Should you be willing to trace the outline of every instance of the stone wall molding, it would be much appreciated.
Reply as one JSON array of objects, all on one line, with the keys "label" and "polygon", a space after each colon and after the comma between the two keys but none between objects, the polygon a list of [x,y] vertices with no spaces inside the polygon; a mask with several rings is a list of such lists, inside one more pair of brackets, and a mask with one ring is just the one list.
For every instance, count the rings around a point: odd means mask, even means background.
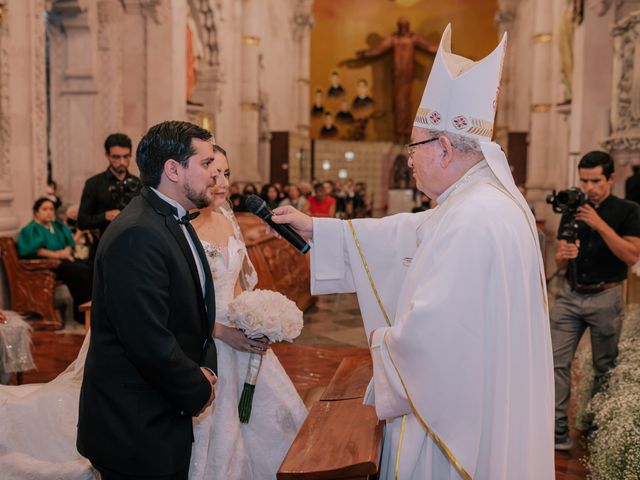
[{"label": "stone wall molding", "polygon": [[587,6],[599,16],[603,16],[607,13],[611,6],[615,4],[616,8],[622,4],[622,0],[588,0]]},{"label": "stone wall molding", "polygon": [[640,57],[640,11],[637,11],[620,20],[612,27],[611,32],[614,39],[614,51],[611,116],[611,135],[602,142],[603,146],[610,150],[621,150],[638,149],[640,145]]},{"label": "stone wall molding", "polygon": [[142,16],[150,18],[157,23],[161,23],[161,14],[160,10],[164,0],[119,0],[121,3],[125,13],[130,14],[142,15]]}]

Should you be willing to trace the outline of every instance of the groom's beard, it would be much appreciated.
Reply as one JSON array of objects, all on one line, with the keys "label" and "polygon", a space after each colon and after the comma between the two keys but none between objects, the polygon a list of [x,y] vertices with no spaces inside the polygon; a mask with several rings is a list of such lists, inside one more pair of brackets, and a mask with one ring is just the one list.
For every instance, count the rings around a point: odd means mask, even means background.
[{"label": "groom's beard", "polygon": [[210,187],[208,185],[202,192],[197,192],[187,183],[184,188],[184,192],[187,199],[198,209],[202,209],[210,205],[212,200],[207,194]]}]

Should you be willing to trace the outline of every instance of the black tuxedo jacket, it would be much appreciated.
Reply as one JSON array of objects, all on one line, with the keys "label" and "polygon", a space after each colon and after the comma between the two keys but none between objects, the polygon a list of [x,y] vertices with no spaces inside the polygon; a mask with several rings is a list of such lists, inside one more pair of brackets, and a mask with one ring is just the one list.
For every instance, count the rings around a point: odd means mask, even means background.
[{"label": "black tuxedo jacket", "polygon": [[[95,465],[129,475],[168,475],[188,468],[193,438],[192,419],[209,400],[210,385],[200,370],[201,363],[217,372],[215,346],[211,338],[215,308],[207,315],[195,261],[187,240],[172,212],[172,207],[146,187],[112,223],[100,242],[95,262],[91,317],[91,337],[80,396],[77,449]],[[207,264],[204,272],[210,275]]]}]

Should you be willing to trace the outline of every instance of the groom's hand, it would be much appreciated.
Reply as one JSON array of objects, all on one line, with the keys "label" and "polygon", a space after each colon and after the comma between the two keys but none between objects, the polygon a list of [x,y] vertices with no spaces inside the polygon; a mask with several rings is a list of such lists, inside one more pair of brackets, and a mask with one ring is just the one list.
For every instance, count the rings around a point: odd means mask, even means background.
[{"label": "groom's hand", "polygon": [[213,402],[215,398],[215,385],[217,381],[217,377],[208,369],[204,367],[200,367],[202,372],[207,380],[210,384],[211,388],[211,393],[209,399],[198,414],[195,416],[198,416],[206,410]]},{"label": "groom's hand", "polygon": [[313,238],[313,221],[311,217],[303,213],[291,206],[282,206],[273,210],[274,214],[271,219],[274,223],[281,224],[288,224],[302,236],[310,240]]}]

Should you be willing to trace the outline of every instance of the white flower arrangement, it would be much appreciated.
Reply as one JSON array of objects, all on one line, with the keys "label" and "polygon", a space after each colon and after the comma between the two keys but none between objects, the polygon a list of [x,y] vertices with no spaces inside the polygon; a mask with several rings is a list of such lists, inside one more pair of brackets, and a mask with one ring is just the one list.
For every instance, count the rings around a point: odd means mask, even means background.
[{"label": "white flower arrangement", "polygon": [[581,343],[577,351],[573,364],[573,370],[572,374],[576,379],[575,384],[575,388],[572,393],[576,399],[576,411],[574,419],[574,425],[577,430],[581,431],[585,431],[589,429],[591,424],[591,415],[588,409],[592,396],[593,385],[595,376],[592,363],[592,354],[591,343],[585,338]]},{"label": "white flower arrangement", "polygon": [[[272,342],[293,341],[301,332],[303,325],[303,315],[294,302],[278,292],[266,290],[243,291],[230,303],[228,316],[231,326],[243,331],[246,336],[251,338],[267,337]],[[250,418],[253,396],[263,356],[251,352],[244,385],[238,408],[241,423],[247,423]]]},{"label": "white flower arrangement", "polygon": [[303,315],[294,302],[278,292],[267,290],[244,291],[229,304],[229,318],[231,325],[244,331],[245,335],[251,338],[256,338],[262,336],[268,337],[271,342],[290,342],[301,334],[303,323]]},{"label": "white flower arrangement", "polygon": [[[627,480],[640,478],[640,306],[634,305],[629,307],[625,315],[619,348],[619,354],[616,367],[611,371],[606,388],[589,402],[585,400],[591,389],[580,386],[578,404],[579,410],[577,414],[578,423],[592,416],[596,430],[589,436],[589,456],[586,463],[591,473],[591,478],[599,480]],[[580,355],[579,382],[592,384],[593,371],[590,365],[591,355]]]}]

